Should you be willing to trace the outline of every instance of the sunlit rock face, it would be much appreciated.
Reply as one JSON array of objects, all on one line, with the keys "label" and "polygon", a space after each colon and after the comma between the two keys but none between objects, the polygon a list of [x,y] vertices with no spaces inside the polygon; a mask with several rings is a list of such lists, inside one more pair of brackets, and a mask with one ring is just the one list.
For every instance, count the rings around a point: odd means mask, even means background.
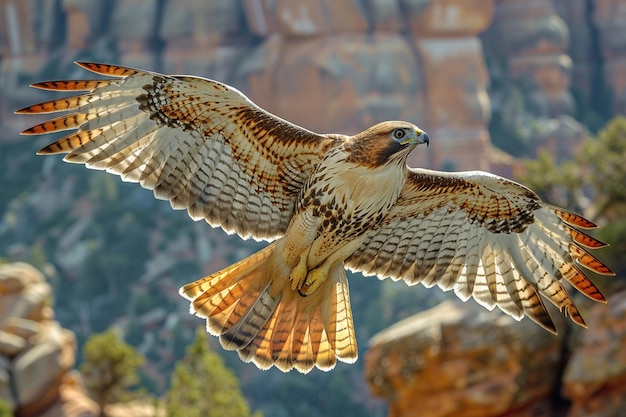
[{"label": "sunlit rock face", "polygon": [[[558,389],[563,336],[554,336],[527,319],[519,322],[497,311],[489,312],[474,302],[445,301],[436,307],[403,320],[373,337],[365,359],[365,375],[370,387],[375,395],[385,398],[389,403],[389,417],[407,417],[416,415],[432,417],[473,416],[528,416],[551,416],[551,398]],[[562,319],[558,324],[559,328],[564,328]]]},{"label": "sunlit rock face", "polygon": [[51,288],[40,272],[31,266],[23,263],[0,265],[0,398],[14,409],[21,416],[79,416],[84,417],[97,416],[99,412],[97,405],[87,397],[81,386],[80,379],[71,371],[75,364],[76,342],[74,334],[70,331],[61,327],[54,319],[54,313],[50,306],[51,300]]}]

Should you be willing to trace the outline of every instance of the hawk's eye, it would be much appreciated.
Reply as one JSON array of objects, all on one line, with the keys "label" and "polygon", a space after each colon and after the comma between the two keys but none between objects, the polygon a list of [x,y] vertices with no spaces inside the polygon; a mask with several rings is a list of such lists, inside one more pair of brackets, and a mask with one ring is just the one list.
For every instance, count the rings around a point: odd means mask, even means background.
[{"label": "hawk's eye", "polygon": [[396,129],[393,131],[393,135],[395,139],[403,139],[406,134],[405,130],[403,129]]}]

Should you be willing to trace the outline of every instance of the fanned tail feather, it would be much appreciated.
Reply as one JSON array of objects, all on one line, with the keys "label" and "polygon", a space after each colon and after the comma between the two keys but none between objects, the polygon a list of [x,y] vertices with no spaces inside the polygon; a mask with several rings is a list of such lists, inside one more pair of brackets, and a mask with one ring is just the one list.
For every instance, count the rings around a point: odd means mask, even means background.
[{"label": "fanned tail feather", "polygon": [[358,355],[350,305],[348,285],[342,261],[333,265],[324,283],[312,294],[304,298],[292,288],[288,278],[289,273],[275,266],[281,256],[273,256],[279,247],[278,240],[263,250],[216,273],[182,287],[179,293],[191,301],[191,312],[206,319],[208,332],[218,336],[224,349],[237,350],[243,361],[255,363],[261,370],[275,366],[286,372],[294,368],[303,373],[307,373],[314,367],[324,370],[331,370],[338,360],[351,363],[355,361]]}]

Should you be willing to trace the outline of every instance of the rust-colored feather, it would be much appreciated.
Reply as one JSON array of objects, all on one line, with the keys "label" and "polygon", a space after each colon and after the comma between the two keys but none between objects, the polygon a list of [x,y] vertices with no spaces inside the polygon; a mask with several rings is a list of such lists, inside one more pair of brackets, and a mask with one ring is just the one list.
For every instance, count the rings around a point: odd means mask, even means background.
[{"label": "rust-colored feather", "polygon": [[64,115],[47,121],[23,131],[21,134],[26,135],[35,135],[48,133],[67,130],[77,128],[83,123],[96,117],[96,115],[91,115],[79,113],[71,113],[73,114]]},{"label": "rust-colored feather", "polygon": [[584,233],[569,226],[565,225],[564,226],[569,234],[575,242],[588,248],[596,249],[608,246],[608,244],[598,240]]},{"label": "rust-colored feather", "polygon": [[138,70],[131,68],[107,64],[94,63],[86,62],[74,62],[79,66],[83,68],[92,72],[104,75],[119,77],[126,77],[137,74]]},{"label": "rust-colored feather", "polygon": [[88,131],[78,131],[72,134],[66,136],[46,146],[38,151],[37,154],[42,155],[46,155],[71,152],[78,148],[83,147],[92,140],[92,138],[103,132],[103,129],[96,129]]},{"label": "rust-colored feather", "polygon": [[30,85],[31,87],[43,90],[54,91],[92,91],[97,88],[110,85],[115,80],[59,80],[57,81],[48,81],[35,83]]},{"label": "rust-colored feather", "polygon": [[597,225],[581,216],[565,210],[561,209],[555,209],[555,213],[565,222],[573,226],[579,227],[585,229],[592,229],[597,228]]},{"label": "rust-colored feather", "polygon": [[591,270],[599,274],[609,276],[614,276],[615,274],[612,270],[605,265],[598,259],[587,251],[577,245],[572,243],[569,247],[571,255],[582,265]]},{"label": "rust-colored feather", "polygon": [[597,287],[582,271],[575,267],[573,273],[565,277],[566,280],[581,293],[593,300],[599,302],[606,303],[606,299]]},{"label": "rust-colored feather", "polygon": [[75,109],[88,102],[90,96],[84,95],[77,95],[64,98],[52,100],[26,107],[16,111],[15,114],[30,114],[41,113],[45,114]]}]

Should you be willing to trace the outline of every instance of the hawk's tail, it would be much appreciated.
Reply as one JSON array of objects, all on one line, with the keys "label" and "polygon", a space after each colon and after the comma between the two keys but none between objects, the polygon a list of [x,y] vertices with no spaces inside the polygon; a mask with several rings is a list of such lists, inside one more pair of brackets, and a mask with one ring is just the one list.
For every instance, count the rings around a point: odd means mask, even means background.
[{"label": "hawk's tail", "polygon": [[191,312],[206,319],[209,332],[218,336],[223,347],[230,350],[237,350],[243,361],[253,361],[260,369],[267,369],[274,365],[285,372],[294,368],[304,373],[308,372],[315,366],[323,370],[330,370],[335,366],[337,359],[350,363],[355,361],[358,355],[352,318],[347,280],[342,261],[333,266],[322,286],[306,298],[291,288],[288,267],[283,267],[277,249],[277,241],[266,248],[220,271],[182,287],[179,293],[191,301]]}]

